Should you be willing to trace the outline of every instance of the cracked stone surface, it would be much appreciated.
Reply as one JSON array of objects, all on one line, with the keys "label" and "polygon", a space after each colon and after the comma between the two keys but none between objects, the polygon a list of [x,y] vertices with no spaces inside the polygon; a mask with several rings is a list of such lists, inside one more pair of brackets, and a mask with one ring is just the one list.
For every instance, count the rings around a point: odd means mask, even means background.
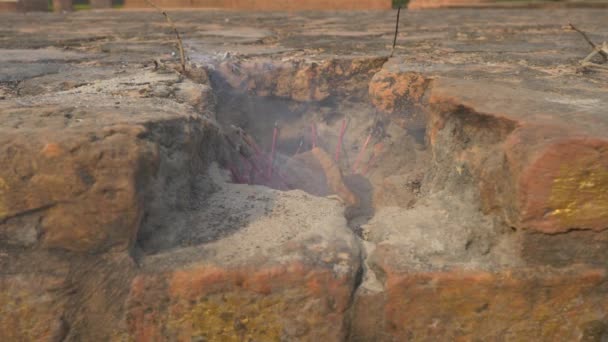
[{"label": "cracked stone surface", "polygon": [[[275,341],[533,340],[602,341],[608,338],[608,71],[578,64],[591,50],[580,36],[566,27],[571,21],[598,43],[608,40],[607,9],[550,9],[404,11],[394,57],[389,58],[395,15],[394,11],[322,13],[179,11],[170,14],[182,34],[188,58],[188,72],[178,73],[179,56],[169,25],[154,11],[87,11],[64,14],[0,15],[0,197],[0,340],[75,341]],[[342,158],[334,164],[328,161],[343,193],[321,198],[299,190],[281,191],[262,186],[230,183],[228,165],[236,160],[226,138],[226,123],[250,124],[265,148],[274,121],[283,113],[290,125],[282,131],[285,146],[297,146],[300,131],[317,121],[320,148],[317,153],[331,159],[343,117],[348,123]],[[349,171],[370,130],[379,136],[365,151],[358,173]]]}]

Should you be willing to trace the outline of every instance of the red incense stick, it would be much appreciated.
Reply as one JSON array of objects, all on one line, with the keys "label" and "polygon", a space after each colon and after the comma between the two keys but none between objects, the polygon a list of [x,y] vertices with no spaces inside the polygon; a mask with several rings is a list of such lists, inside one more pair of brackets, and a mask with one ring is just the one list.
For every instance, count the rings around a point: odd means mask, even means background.
[{"label": "red incense stick", "polygon": [[276,144],[278,136],[278,124],[276,121],[274,126],[273,133],[273,137],[272,142],[270,159],[270,163],[268,167],[268,177],[269,179],[272,175],[273,165],[276,152]]},{"label": "red incense stick", "polygon": [[342,148],[343,138],[345,133],[346,127],[346,123],[347,125],[346,119],[343,119],[341,128],[338,142],[335,153],[335,161],[337,162],[339,161],[340,153]]},{"label": "red incense stick", "polygon": [[353,165],[352,172],[355,173],[356,173],[359,162],[363,155],[363,154],[366,150],[368,145],[371,140],[372,134],[370,133],[367,137],[365,142],[363,146],[359,152]]}]

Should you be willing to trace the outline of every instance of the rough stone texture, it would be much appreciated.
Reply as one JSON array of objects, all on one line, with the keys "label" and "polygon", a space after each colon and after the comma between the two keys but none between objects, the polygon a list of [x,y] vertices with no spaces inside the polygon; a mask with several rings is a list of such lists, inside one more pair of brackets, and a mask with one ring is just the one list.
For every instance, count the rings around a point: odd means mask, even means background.
[{"label": "rough stone texture", "polygon": [[[155,109],[137,102],[149,91],[163,90],[167,86],[160,84],[157,88],[145,85],[155,81],[180,84],[177,75],[150,74],[139,75],[143,88],[127,89],[121,86],[127,78],[102,82],[96,85],[81,86],[76,90],[66,91],[74,96],[75,102],[69,103],[53,94],[39,96],[36,112],[22,107],[23,103],[5,101],[1,106],[4,117],[0,160],[12,168],[4,168],[1,174],[0,219],[3,224],[1,231],[10,230],[26,216],[35,217],[37,221],[31,224],[32,240],[39,236],[41,246],[84,252],[97,252],[110,249],[126,250],[134,241],[144,210],[144,192],[159,166],[159,147],[153,132],[155,123],[181,119],[182,129],[189,130],[187,119],[196,119],[196,114],[187,111],[186,105],[181,107],[187,114],[172,110],[163,112],[160,102]],[[131,90],[135,99],[120,100],[112,97],[112,93],[126,94]],[[193,107],[200,106],[200,100],[183,97],[183,101]],[[170,85],[167,91],[174,91],[179,94],[185,87]],[[98,93],[101,86],[107,93]],[[167,102],[165,109],[172,105]]]},{"label": "rough stone texture", "polygon": [[51,275],[33,274],[27,275],[0,276],[0,287],[2,291],[0,298],[0,337],[5,341],[33,340],[44,341],[51,341],[62,340],[67,333],[67,328],[62,316],[65,310],[65,297],[60,294],[65,285],[65,278]]},{"label": "rough stone texture", "polygon": [[[216,186],[221,188],[208,200],[208,207],[192,214],[197,216],[193,221],[206,223],[188,227],[178,234],[186,234],[173,240],[162,234],[157,237],[164,241],[191,241],[202,240],[208,243],[143,257],[142,261],[143,273],[133,280],[127,304],[128,335],[137,341],[160,340],[188,341],[192,339],[221,340],[275,340],[284,339],[313,340],[318,339],[334,341],[343,340],[347,333],[345,310],[349,307],[360,260],[359,250],[354,237],[347,228],[340,203],[334,200],[313,197],[300,191],[280,192],[254,186],[223,184],[219,181]],[[211,228],[214,221],[218,222],[216,235]],[[232,231],[225,225],[228,221],[233,227]],[[218,206],[224,206],[223,212],[218,212]],[[156,246],[162,241],[152,241]]]},{"label": "rough stone texture", "polygon": [[218,69],[218,73],[232,88],[262,96],[275,96],[289,98],[298,101],[322,101],[334,96],[348,96],[361,97],[366,84],[360,81],[365,80],[379,71],[386,58],[382,57],[360,57],[357,58],[331,59],[320,63],[297,60],[290,60],[277,63],[267,59],[256,59],[252,61],[240,62],[223,62]]},{"label": "rough stone texture", "polygon": [[[0,301],[0,340],[94,341],[121,340],[259,339],[388,341],[453,339],[474,340],[603,340],[608,333],[606,293],[606,176],[606,72],[577,64],[590,50],[578,34],[562,27],[570,21],[585,29],[597,43],[606,38],[605,10],[552,10],[515,10],[402,12],[403,21],[394,58],[388,59],[394,27],[394,12],[301,14],[195,11],[171,13],[184,39],[190,61],[209,69],[211,82],[202,67],[179,75],[172,67],[178,59],[171,30],[156,12],[79,12],[62,15],[0,16],[2,38],[0,45],[0,159],[2,163],[0,193]],[[343,181],[363,204],[374,201],[365,215],[347,215],[360,240],[349,229],[339,200],[209,180],[208,165],[225,157],[216,93],[225,88],[274,99],[286,108],[308,108],[317,115],[300,119],[319,122],[319,132],[331,152],[342,110],[349,120],[342,171],[347,170],[376,118],[372,105],[378,110],[382,140],[372,142],[365,154],[367,173],[343,174]],[[267,115],[256,120],[273,124]]]},{"label": "rough stone texture", "polygon": [[[47,49],[4,50],[2,54],[2,83],[8,87],[0,106],[2,119],[0,157],[3,165],[0,186],[0,286],[5,297],[1,298],[0,340],[20,340],[59,341],[66,340],[108,340],[114,330],[123,331],[124,304],[135,267],[131,256],[140,226],[151,211],[174,207],[176,201],[161,195],[157,188],[162,188],[170,175],[168,164],[180,169],[180,180],[191,182],[201,164],[207,169],[209,160],[214,159],[218,128],[211,123],[213,103],[204,77],[196,77],[203,85],[187,79],[169,69],[142,65],[136,70],[125,69],[117,62],[100,63],[96,52],[77,53],[51,47]],[[168,145],[178,149],[167,156]],[[59,64],[64,74],[58,76]]]},{"label": "rough stone texture", "polygon": [[238,270],[203,265],[156,276],[140,276],[133,281],[129,302],[128,317],[130,334],[135,341],[163,340],[188,341],[195,339],[237,341],[245,339],[266,340],[294,339],[301,340],[343,340],[346,333],[344,325],[344,311],[348,305],[351,285],[343,279],[335,279],[330,270],[322,272],[312,270],[301,264],[294,264],[284,266]]},{"label": "rough stone texture", "polygon": [[[605,269],[580,269],[576,268],[554,272],[539,268],[524,268],[495,272],[464,270],[457,267],[444,270],[426,271],[386,268],[386,291],[383,297],[373,296],[366,300],[366,294],[358,298],[362,307],[356,309],[361,323],[355,322],[354,341],[366,341],[433,340],[438,339],[461,340],[519,340],[523,339],[569,341],[578,340],[600,341],[606,337],[605,316],[608,307]],[[367,309],[369,301],[382,301],[381,309],[370,315]],[[356,327],[370,327],[366,320],[374,320],[372,329],[360,329]],[[391,260],[393,255],[388,251],[383,260]]]},{"label": "rough stone texture", "polygon": [[[459,108],[472,108],[488,120],[495,120],[494,129],[504,142],[496,141],[506,160],[506,176],[515,194],[508,193],[510,205],[498,198],[484,200],[504,203],[507,218],[513,226],[550,233],[563,232],[573,228],[604,230],[608,225],[608,204],[605,194],[608,187],[606,175],[608,159],[605,152],[608,147],[607,136],[595,128],[603,124],[603,108],[599,99],[589,98],[589,104],[582,105],[586,100],[558,99],[549,94],[532,90],[521,91],[498,85],[488,85],[482,89],[467,82],[449,80],[444,83],[438,81],[431,93],[430,103],[443,103],[446,98],[453,103],[452,107],[437,109],[443,117],[433,122],[438,132],[452,113],[458,112]],[[474,151],[462,157],[474,168],[479,166],[481,172],[487,172],[489,167],[481,161],[482,150],[475,155]],[[495,179],[482,179],[482,186],[496,187]],[[481,189],[486,193],[496,197],[505,195],[497,191]],[[518,98],[517,106],[508,106],[506,98]],[[550,107],[553,115],[549,118],[545,114]],[[459,95],[453,95],[457,89]]]},{"label": "rough stone texture", "polygon": [[430,80],[417,73],[394,73],[384,69],[375,74],[369,85],[369,94],[371,102],[379,109],[388,114],[392,115],[391,119],[404,128],[420,129],[426,126],[427,119],[425,115],[425,109],[422,103],[426,91],[429,86]]},{"label": "rough stone texture", "polygon": [[[152,170],[158,157],[152,148],[138,142],[136,136],[142,133],[143,129],[115,126],[96,132],[71,137],[64,132],[61,137],[53,137],[53,133],[47,130],[33,131],[29,136],[2,134],[2,164],[14,166],[10,169],[6,168],[0,177],[2,184],[0,218],[9,227],[12,220],[27,214],[41,213],[35,228],[41,236],[41,244],[48,248],[62,248],[75,251],[96,251],[110,247],[126,249],[133,240],[142,214],[141,200],[137,198],[137,178]],[[19,111],[5,110],[9,116],[23,116]],[[43,136],[45,140],[37,141],[37,137]],[[33,161],[31,156],[37,156]]]},{"label": "rough stone texture", "polygon": [[0,295],[0,338],[4,341],[39,340],[46,341],[62,340],[68,333],[69,327],[67,319],[69,294],[73,289],[69,276],[69,264],[56,255],[46,252],[34,252],[27,256],[10,254],[4,247],[0,253],[0,287],[2,291]]}]

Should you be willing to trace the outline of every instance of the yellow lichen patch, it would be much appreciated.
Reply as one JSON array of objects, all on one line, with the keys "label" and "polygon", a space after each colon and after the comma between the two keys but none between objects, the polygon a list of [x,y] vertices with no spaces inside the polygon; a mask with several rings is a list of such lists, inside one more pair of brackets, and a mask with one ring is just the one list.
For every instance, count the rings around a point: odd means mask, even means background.
[{"label": "yellow lichen patch", "polygon": [[60,316],[60,313],[53,312],[57,309],[50,307],[52,300],[46,293],[35,293],[29,289],[21,289],[18,287],[24,287],[18,279],[15,286],[11,286],[9,282],[1,283],[3,291],[0,291],[0,336],[3,341],[44,341],[50,339],[50,332],[53,321]]},{"label": "yellow lichen patch", "polygon": [[368,89],[371,101],[377,108],[384,112],[391,113],[402,111],[404,105],[413,105],[421,102],[423,96],[428,86],[428,80],[416,73],[396,73],[384,70],[374,75],[369,85]]},{"label": "yellow lichen patch", "polygon": [[251,293],[231,292],[201,298],[194,302],[183,301],[174,306],[167,323],[169,334],[179,340],[188,340],[192,337],[199,337],[209,341],[276,341],[280,340],[282,329],[280,313],[285,311],[286,305],[281,296],[257,296]]},{"label": "yellow lichen patch", "polygon": [[28,303],[23,301],[23,297],[27,297],[26,294],[20,293],[4,294],[0,292],[0,331],[3,331],[9,334],[5,338],[15,337],[19,336],[28,340],[33,340],[36,336],[31,335],[33,334],[35,322],[32,318],[34,316],[33,307]]},{"label": "yellow lichen patch", "polygon": [[608,223],[608,170],[602,167],[598,167],[591,169],[585,166],[573,165],[564,165],[561,169],[558,177],[553,180],[549,202],[549,205],[552,210],[549,215],[558,219],[561,225],[570,228],[592,228],[601,222]]}]

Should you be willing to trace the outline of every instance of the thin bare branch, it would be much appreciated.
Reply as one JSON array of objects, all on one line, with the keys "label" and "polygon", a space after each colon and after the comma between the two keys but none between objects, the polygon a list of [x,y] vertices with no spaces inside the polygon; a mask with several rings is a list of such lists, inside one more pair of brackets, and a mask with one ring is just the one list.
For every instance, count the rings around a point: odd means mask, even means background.
[{"label": "thin bare branch", "polygon": [[605,52],[598,48],[598,46],[592,41],[590,39],[585,32],[575,27],[573,24],[569,23],[569,26],[574,30],[580,34],[585,40],[593,49],[598,51],[598,52],[602,57],[604,62],[608,62],[608,53]]},{"label": "thin bare branch", "polygon": [[182,72],[186,72],[186,58],[181,37],[174,23],[166,11],[159,7],[155,4],[149,0],[143,0],[147,3],[161,13],[172,28],[176,37],[180,56],[180,63],[182,68]]},{"label": "thin bare branch", "polygon": [[394,51],[395,50],[398,33],[400,16],[401,8],[401,4],[398,8],[396,22],[394,38],[391,52],[390,57],[393,57]]}]

